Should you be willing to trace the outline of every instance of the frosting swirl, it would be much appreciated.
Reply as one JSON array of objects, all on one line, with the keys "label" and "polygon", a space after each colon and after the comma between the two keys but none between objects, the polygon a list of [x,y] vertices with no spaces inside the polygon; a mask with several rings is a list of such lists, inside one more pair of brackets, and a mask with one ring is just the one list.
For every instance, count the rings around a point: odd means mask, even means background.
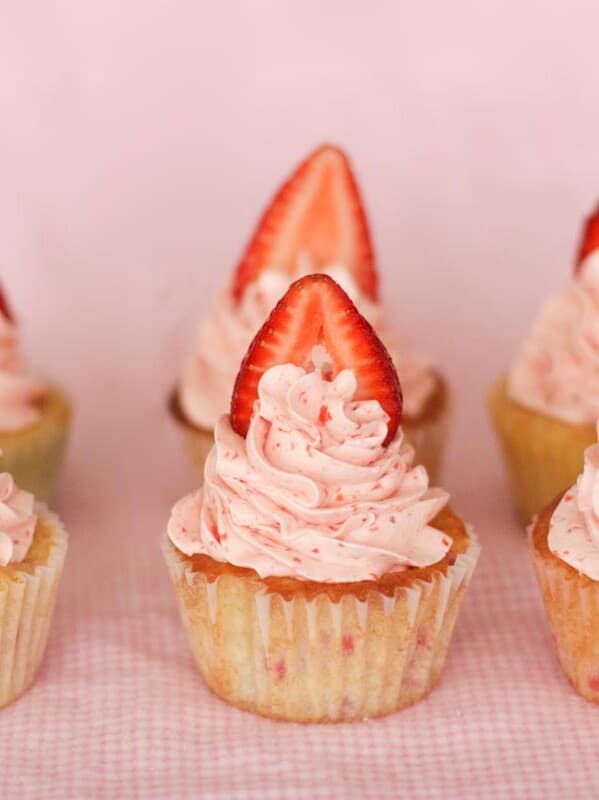
[{"label": "frosting swirl", "polygon": [[508,392],[513,399],[525,406],[541,413],[575,424],[594,424],[599,416],[599,251],[595,250],[585,259],[567,291],[551,300],[542,308],[522,349],[516,358],[508,375]]},{"label": "frosting swirl", "polygon": [[0,432],[11,432],[23,429],[35,423],[40,418],[39,399],[46,393],[46,388],[43,382],[37,378],[26,374],[19,349],[18,337],[15,324],[0,312]]},{"label": "frosting swirl", "polygon": [[413,449],[404,443],[401,427],[392,442],[384,448],[388,417],[377,401],[353,401],[357,385],[353,370],[342,370],[333,381],[325,380],[318,368],[310,373],[289,363],[266,370],[259,383],[259,395],[246,440],[233,431],[227,414],[217,423],[214,446],[206,462],[204,488],[180,500],[173,509],[167,531],[173,543],[187,555],[202,553],[221,561],[254,569],[261,577],[286,576],[323,582],[346,582],[376,579],[384,573],[433,564],[442,559],[452,545],[449,537],[428,524],[447,503],[448,493],[438,488],[429,489],[426,468],[412,465]]},{"label": "frosting swirl", "polygon": [[593,580],[599,580],[599,444],[594,444],[585,450],[583,471],[572,488],[565,493],[552,515],[548,537],[548,546],[553,554],[567,563],[575,569]]},{"label": "frosting swirl", "polygon": [[37,517],[34,512],[34,495],[18,488],[11,474],[5,472],[0,474],[0,566],[5,566],[11,563],[17,563],[23,561],[31,545],[37,521]]},{"label": "frosting swirl", "polygon": [[[222,291],[210,312],[200,326],[195,354],[186,363],[180,384],[180,403],[185,416],[194,424],[202,428],[212,428],[228,405],[238,368],[255,334],[260,328],[276,303],[285,294],[291,278],[278,271],[267,269],[261,273],[257,280],[247,287],[239,303],[235,303],[229,290]],[[369,321],[389,351],[398,372],[402,386],[404,414],[408,417],[418,415],[436,385],[432,363],[410,353],[403,342],[393,333],[384,316],[382,306],[372,301],[361,293],[345,267],[335,266],[326,271],[346,291],[362,315]],[[310,273],[309,265],[304,269],[298,269],[296,277]]]}]

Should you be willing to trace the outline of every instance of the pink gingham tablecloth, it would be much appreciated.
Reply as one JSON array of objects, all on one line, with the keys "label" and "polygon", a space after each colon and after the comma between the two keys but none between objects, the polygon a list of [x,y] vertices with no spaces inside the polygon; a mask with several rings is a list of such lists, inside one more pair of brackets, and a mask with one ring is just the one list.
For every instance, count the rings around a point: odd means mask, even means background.
[{"label": "pink gingham tablecloth", "polygon": [[309,798],[313,800],[404,798],[538,799],[599,797],[599,710],[573,694],[556,662],[522,535],[509,511],[503,478],[495,462],[488,467],[470,464],[470,473],[460,476],[455,507],[466,507],[479,532],[485,550],[459,622],[447,666],[439,686],[426,701],[388,718],[353,724],[310,726],[271,722],[231,708],[206,690],[189,655],[157,544],[172,500],[158,472],[153,488],[124,491],[118,480],[101,490],[73,467],[62,496],[63,515],[73,537],[51,641],[39,680],[26,696],[0,713],[0,797],[4,800],[184,798]]}]

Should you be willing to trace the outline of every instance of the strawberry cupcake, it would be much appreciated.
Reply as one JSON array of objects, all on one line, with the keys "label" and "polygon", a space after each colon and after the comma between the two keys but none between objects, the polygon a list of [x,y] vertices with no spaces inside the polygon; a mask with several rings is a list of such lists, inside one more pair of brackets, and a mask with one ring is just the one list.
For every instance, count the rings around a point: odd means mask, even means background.
[{"label": "strawberry cupcake", "polygon": [[48,511],[43,504],[36,504],[32,494],[19,488],[10,473],[0,472],[0,707],[5,706],[25,692],[32,684],[42,660],[52,619],[57,591],[67,550],[67,535],[57,517]]},{"label": "strawberry cupcake", "polygon": [[179,501],[173,509],[164,541],[164,553],[193,655],[209,688],[234,706],[273,718],[304,722],[348,721],[395,712],[427,695],[440,676],[459,609],[480,551],[474,535],[448,505],[448,493],[430,486],[426,468],[414,464],[412,446],[407,444],[401,427],[402,395],[395,367],[383,344],[341,287],[325,274],[314,274],[293,282],[251,344],[235,382],[229,414],[222,415],[216,426],[215,441],[207,460],[203,488]]},{"label": "strawberry cupcake", "polygon": [[20,486],[34,493],[40,501],[52,503],[65,448],[70,417],[70,408],[68,400],[60,390],[28,372],[25,367],[19,346],[18,331],[11,311],[0,290],[0,451],[0,469],[11,473]]},{"label": "strawberry cupcake", "polygon": [[543,510],[529,532],[531,549],[536,573],[562,668],[578,693],[590,701],[599,702],[599,444],[594,443],[585,451],[583,469],[575,484]]},{"label": "strawberry cupcake", "polygon": [[490,411],[505,458],[515,504],[523,520],[527,521],[573,483],[582,468],[584,450],[595,441],[595,424],[599,416],[599,210],[588,220],[584,230],[573,276],[569,288],[543,306],[528,336],[506,375],[497,380],[490,397]]},{"label": "strawberry cupcake", "polygon": [[377,273],[368,224],[357,184],[347,157],[337,148],[324,146],[312,153],[280,189],[263,215],[229,284],[225,286],[209,314],[201,324],[195,353],[188,361],[170,401],[171,413],[182,429],[186,446],[201,482],[206,455],[213,443],[213,430],[220,416],[227,407],[238,366],[252,339],[272,308],[293,280],[308,273],[321,272],[331,275],[344,289],[384,342],[393,359],[404,390],[404,433],[415,447],[419,459],[434,478],[438,474],[448,422],[449,400],[446,382],[432,363],[411,353],[395,333],[380,302]]}]

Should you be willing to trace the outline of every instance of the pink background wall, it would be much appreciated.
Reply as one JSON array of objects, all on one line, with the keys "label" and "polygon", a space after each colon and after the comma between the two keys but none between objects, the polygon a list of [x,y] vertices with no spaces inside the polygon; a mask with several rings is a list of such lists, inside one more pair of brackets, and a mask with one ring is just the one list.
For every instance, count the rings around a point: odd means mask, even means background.
[{"label": "pink background wall", "polygon": [[519,342],[539,301],[566,281],[580,220],[599,196],[599,122],[596,41],[599,12],[595,3],[372,3],[262,2],[204,7],[201,3],[67,1],[26,3],[8,1],[1,26],[0,272],[21,318],[27,349],[35,363],[70,387],[80,406],[69,472],[80,493],[96,494],[100,474],[103,497],[151,476],[155,490],[171,500],[189,480],[164,414],[164,398],[193,339],[196,324],[239,255],[255,218],[279,180],[310,148],[324,139],[340,143],[353,155],[372,221],[386,299],[401,329],[442,364],[457,389],[457,429],[447,482],[468,505],[470,490],[486,479],[479,455],[495,477],[498,466],[482,408],[484,391]]}]

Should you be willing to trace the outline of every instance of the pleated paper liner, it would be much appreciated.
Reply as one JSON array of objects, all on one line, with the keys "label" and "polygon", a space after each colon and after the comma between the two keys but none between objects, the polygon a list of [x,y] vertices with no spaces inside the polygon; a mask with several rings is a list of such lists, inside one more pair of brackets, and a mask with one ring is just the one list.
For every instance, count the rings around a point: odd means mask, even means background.
[{"label": "pleated paper liner", "polygon": [[459,609],[480,552],[477,540],[450,511],[443,528],[452,534],[461,530],[453,565],[446,562],[396,578],[358,584],[319,584],[288,579],[260,579],[253,571],[243,570],[202,557],[186,558],[165,538],[162,548],[177,596],[181,617],[194,658],[208,686],[218,695],[237,707],[272,718],[301,722],[338,722],[385,715],[409,705],[424,697],[436,684],[442,669]]},{"label": "pleated paper liner", "polygon": [[[404,415],[402,426],[406,439],[415,449],[415,464],[423,464],[428,472],[431,485],[435,485],[439,478],[449,429],[451,412],[448,387],[442,377],[438,374],[436,387],[421,413],[417,417],[411,418]],[[190,423],[184,415],[179,402],[177,389],[174,389],[169,398],[168,406],[171,417],[181,432],[184,448],[198,484],[203,484],[205,461],[214,441],[212,429],[199,428]]]},{"label": "pleated paper liner", "polygon": [[579,573],[568,564],[551,553],[548,546],[548,534],[551,517],[560,497],[541,513],[529,532],[529,542],[536,574],[560,663],[568,679],[579,694],[588,700],[599,704],[599,583]]},{"label": "pleated paper liner", "polygon": [[582,470],[584,450],[596,441],[596,429],[594,425],[574,425],[537,413],[522,406],[511,399],[506,391],[506,380],[503,376],[494,386],[489,398],[490,413],[502,450],[515,506],[521,519],[526,524],[561,492],[573,485]]},{"label": "pleated paper liner", "polygon": [[32,545],[23,563],[0,567],[0,708],[16,699],[32,685],[42,661],[53,616],[56,597],[67,549],[67,535],[59,519],[39,503],[36,511],[39,515]]},{"label": "pleated paper liner", "polygon": [[11,433],[0,433],[0,471],[10,472],[19,486],[33,493],[37,499],[52,505],[54,501],[68,436],[71,410],[67,397],[58,389],[52,388],[43,403],[41,417],[35,424],[25,429]]}]

